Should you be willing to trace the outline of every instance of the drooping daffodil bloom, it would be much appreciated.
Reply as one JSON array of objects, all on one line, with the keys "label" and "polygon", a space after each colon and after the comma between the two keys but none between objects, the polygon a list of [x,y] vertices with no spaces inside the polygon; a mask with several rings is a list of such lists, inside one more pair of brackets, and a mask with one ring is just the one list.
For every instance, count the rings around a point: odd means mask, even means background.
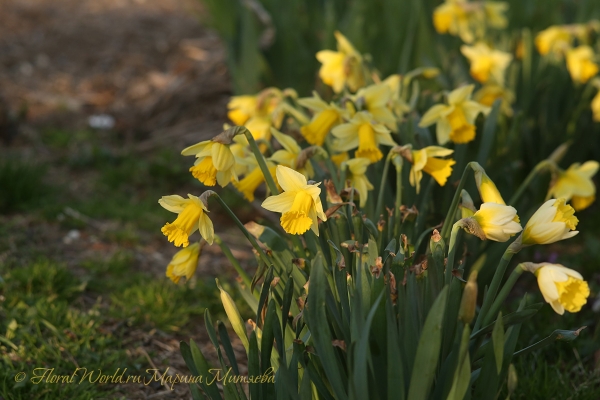
[{"label": "drooping daffodil bloom", "polygon": [[[310,180],[314,175],[314,170],[309,160],[299,160],[302,150],[302,149],[292,137],[284,134],[273,128],[272,129],[272,134],[278,142],[282,145],[283,149],[277,150],[270,158],[270,160],[293,169],[301,173]],[[304,161],[301,163],[298,161]]]},{"label": "drooping daffodil bloom", "polygon": [[480,208],[471,218],[481,230],[487,239],[499,242],[506,242],[513,236],[523,230],[517,218],[517,210],[513,207],[495,203],[483,203]]},{"label": "drooping daffodil bloom", "polygon": [[490,108],[483,105],[475,101],[471,100],[471,95],[475,85],[467,85],[454,90],[447,95],[448,105],[442,104],[433,105],[423,116],[419,124],[420,127],[427,127],[435,123],[438,143],[442,145],[450,141],[460,144],[469,142],[474,140],[476,128],[474,124],[479,113],[486,115],[490,112]]},{"label": "drooping daffodil bloom", "polygon": [[389,85],[382,83],[380,83],[360,89],[353,98],[354,102],[363,104],[363,109],[369,112],[374,120],[385,125],[392,130],[396,130],[396,119],[393,113],[389,107],[391,101],[392,91]]},{"label": "drooping daffodil bloom", "polygon": [[168,238],[169,242],[173,242],[176,247],[187,247],[189,244],[189,236],[197,230],[207,243],[212,244],[214,239],[214,230],[213,223],[207,215],[208,211],[207,207],[199,197],[188,194],[188,200],[178,195],[163,196],[158,203],[164,208],[178,215],[173,223],[166,223],[161,230],[164,235]]},{"label": "drooping daffodil bloom", "polygon": [[340,124],[345,116],[347,116],[347,111],[340,108],[334,104],[329,104],[322,100],[318,94],[314,92],[313,97],[300,99],[298,100],[298,104],[311,110],[315,113],[310,123],[301,127],[301,133],[309,144],[322,146],[328,134],[334,126]]},{"label": "drooping daffodil bloom", "polygon": [[345,162],[347,168],[346,171],[346,177],[350,182],[351,187],[353,187],[359,195],[360,203],[360,207],[365,207],[368,196],[368,192],[374,189],[374,187],[368,179],[366,175],[367,168],[371,163],[369,159],[363,158],[355,158]]},{"label": "drooping daffodil bloom", "polygon": [[593,77],[598,73],[599,69],[598,65],[594,61],[595,56],[591,46],[583,45],[567,51],[566,58],[567,67],[573,81],[580,83],[586,83],[589,79]]},{"label": "drooping daffodil bloom", "polygon": [[200,142],[183,150],[181,154],[185,156],[195,156],[196,160],[194,166],[189,169],[194,177],[207,186],[213,186],[218,182],[220,186],[224,187],[233,180],[237,180],[237,175],[235,167],[236,161],[230,147],[231,140],[221,140],[218,136],[210,140]]},{"label": "drooping daffodil bloom", "polygon": [[590,294],[590,290],[588,284],[578,272],[558,264],[543,263],[537,264],[526,263],[524,264],[532,264],[526,268],[531,272],[534,273],[537,279],[538,285],[545,301],[549,304],[557,314],[563,315],[565,310],[572,313],[580,311],[583,305],[585,305]]},{"label": "drooping daffodil bloom", "polygon": [[595,199],[596,188],[591,178],[597,173],[600,164],[596,161],[588,161],[582,164],[578,163],[573,164],[565,171],[559,171],[557,176],[550,188],[549,194],[555,198],[564,198],[572,204],[573,208],[577,211],[583,210],[593,203]]},{"label": "drooping daffodil bloom", "polygon": [[419,150],[412,150],[410,160],[412,164],[409,177],[410,186],[416,187],[417,194],[420,192],[420,182],[424,172],[432,176],[440,186],[444,186],[452,172],[452,167],[456,161],[452,159],[445,159],[441,158],[452,154],[454,150],[436,146],[429,146]]},{"label": "drooping daffodil bloom", "polygon": [[379,145],[395,146],[396,144],[391,137],[389,129],[382,124],[375,122],[371,114],[365,111],[361,111],[356,113],[352,119],[347,123],[339,125],[332,130],[333,136],[337,139],[334,143],[334,147],[337,151],[342,152],[357,148],[355,155],[358,158],[368,158],[372,163],[378,161],[384,156],[379,147]]},{"label": "drooping daffodil bloom", "polygon": [[195,243],[188,246],[177,252],[173,257],[167,267],[165,275],[175,283],[180,281],[181,277],[185,277],[189,281],[196,271],[201,250],[200,243]]},{"label": "drooping daffodil bloom", "polygon": [[482,83],[486,83],[491,80],[501,86],[504,86],[504,79],[505,71],[512,59],[512,55],[508,53],[497,50],[491,48],[482,41],[472,46],[465,45],[461,46],[461,52],[470,61],[470,73],[473,78]]},{"label": "drooping daffodil bloom", "polygon": [[320,198],[321,189],[318,187],[320,183],[314,184],[309,184],[303,175],[285,166],[279,165],[276,170],[277,181],[284,191],[283,193],[269,197],[262,203],[262,207],[270,211],[283,213],[280,219],[282,228],[288,233],[297,235],[302,234],[311,229],[318,237],[318,219],[325,221],[327,218],[324,212]]},{"label": "drooping daffodil bloom", "polygon": [[362,56],[355,49],[349,41],[339,31],[334,32],[336,38],[338,51],[324,50],[320,51],[316,54],[316,58],[323,64],[319,71],[319,76],[324,83],[332,88],[335,93],[341,93],[346,85],[350,91],[354,92],[365,85],[365,75],[362,63]]},{"label": "drooping daffodil bloom", "polygon": [[574,209],[569,205],[565,204],[566,202],[563,197],[558,199],[551,199],[545,202],[533,215],[529,220],[526,225],[522,235],[522,245],[548,244],[573,237],[579,233],[575,229],[578,223],[578,219],[574,215]]}]

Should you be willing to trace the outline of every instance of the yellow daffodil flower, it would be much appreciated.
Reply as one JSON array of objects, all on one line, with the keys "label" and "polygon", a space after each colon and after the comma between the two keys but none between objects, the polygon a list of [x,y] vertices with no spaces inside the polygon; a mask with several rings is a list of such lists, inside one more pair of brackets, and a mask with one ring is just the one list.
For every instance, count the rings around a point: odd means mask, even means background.
[{"label": "yellow daffodil flower", "polygon": [[169,211],[179,214],[173,223],[166,223],[161,230],[164,235],[168,238],[169,242],[173,242],[176,247],[187,247],[189,244],[189,236],[198,229],[203,238],[211,245],[214,239],[214,228],[212,222],[207,214],[208,211],[206,206],[199,197],[188,194],[188,200],[178,195],[163,196],[159,201],[160,205]]},{"label": "yellow daffodil flower", "polygon": [[574,209],[570,206],[566,204],[563,197],[558,199],[551,199],[545,202],[533,215],[529,220],[526,225],[522,235],[522,241],[523,245],[543,244],[549,244],[558,241],[570,238],[578,234],[575,230],[579,220],[574,216]]},{"label": "yellow daffodil flower", "polygon": [[278,195],[270,196],[262,203],[262,207],[270,211],[283,213],[280,219],[282,228],[288,233],[297,235],[302,234],[311,229],[318,237],[318,219],[325,221],[327,218],[324,212],[320,198],[321,189],[317,186],[321,183],[313,184],[309,184],[303,175],[287,167],[279,165],[276,170],[277,179],[284,192]]},{"label": "yellow daffodil flower", "polygon": [[270,127],[272,126],[279,129],[283,120],[283,111],[280,106],[282,102],[282,93],[278,89],[272,88],[267,88],[255,96],[233,96],[228,105],[228,118],[235,124],[239,126],[245,126],[256,140],[270,140]]},{"label": "yellow daffodil flower", "polygon": [[437,142],[442,145],[446,143],[450,140],[455,143],[467,143],[475,139],[475,121],[478,114],[482,112],[485,116],[490,112],[490,108],[471,100],[471,95],[475,85],[468,85],[459,88],[449,93],[447,97],[448,105],[441,104],[435,105],[428,110],[423,116],[419,124],[420,127],[427,127],[436,123]]},{"label": "yellow daffodil flower", "polygon": [[339,167],[340,167],[343,162],[348,160],[349,158],[348,152],[342,152],[342,153],[331,155],[331,159],[334,164]]},{"label": "yellow daffodil flower", "polygon": [[369,159],[363,158],[356,158],[345,162],[347,167],[346,174],[346,178],[350,181],[351,187],[354,187],[360,198],[360,207],[365,207],[368,196],[368,191],[373,190],[374,187],[365,175],[368,167],[371,163]]},{"label": "yellow daffodil flower", "polygon": [[545,301],[550,304],[554,311],[559,315],[563,315],[565,310],[572,313],[580,311],[583,305],[585,305],[590,294],[590,290],[588,284],[578,272],[558,264],[543,263],[535,265],[529,270],[534,273],[537,278],[538,285]]},{"label": "yellow daffodil flower", "polygon": [[367,87],[360,89],[353,98],[355,103],[362,103],[364,107],[363,108],[370,113],[374,120],[385,125],[392,130],[396,130],[396,119],[392,111],[388,107],[391,101],[392,92],[390,87],[382,82],[381,84],[371,85]]},{"label": "yellow daffodil flower", "polygon": [[196,156],[196,160],[194,166],[189,169],[194,177],[207,186],[213,186],[218,182],[220,186],[225,187],[232,179],[237,181],[237,175],[235,169],[235,158],[228,144],[222,143],[214,139],[198,143],[183,150],[181,154],[185,156]]},{"label": "yellow daffodil flower", "polygon": [[492,49],[484,43],[480,42],[472,46],[462,45],[461,50],[462,54],[469,60],[471,65],[470,70],[471,76],[478,81],[482,83],[486,83],[491,79],[500,86],[504,86],[504,79],[505,71],[512,59],[512,55],[498,50]]},{"label": "yellow daffodil flower", "polygon": [[418,194],[420,190],[420,183],[423,172],[432,176],[440,186],[444,186],[452,172],[452,167],[456,162],[452,159],[444,159],[440,158],[452,154],[454,150],[436,146],[429,146],[420,150],[415,150],[411,151],[412,163],[409,179],[411,186],[415,187]]},{"label": "yellow daffodil flower", "polygon": [[497,29],[502,29],[506,28],[508,24],[508,20],[505,15],[505,12],[508,10],[509,6],[506,2],[491,1],[489,2],[484,2],[483,5],[485,15],[486,23],[489,27]]},{"label": "yellow daffodil flower", "polygon": [[277,150],[269,159],[299,172],[309,179],[314,176],[314,170],[310,161],[303,162],[301,168],[299,168],[299,157],[302,149],[292,137],[284,134],[272,128],[272,133],[278,142],[282,145],[283,149]]},{"label": "yellow daffodil flower", "polygon": [[341,33],[336,31],[335,35],[337,42],[338,51],[324,50],[320,51],[316,54],[316,58],[322,63],[319,73],[320,77],[325,84],[333,88],[335,93],[340,93],[346,85],[352,93],[365,85],[365,79],[362,62],[362,56],[356,51],[352,45]]},{"label": "yellow daffodil flower", "polygon": [[333,129],[332,134],[338,139],[334,143],[334,148],[338,151],[342,152],[358,148],[354,155],[358,158],[366,158],[373,162],[379,161],[384,156],[379,147],[379,145],[395,146],[396,145],[391,136],[389,131],[384,125],[374,122],[372,116],[367,112],[363,111],[355,114],[353,118],[347,123],[338,126]]},{"label": "yellow daffodil flower", "polygon": [[459,36],[465,43],[471,43],[474,39],[474,35],[470,27],[469,16],[467,12],[461,4],[464,1],[456,0],[447,0],[437,7],[435,9],[433,13],[433,23],[434,27],[438,33],[443,34],[448,33],[455,36]]},{"label": "yellow daffodil flower", "polygon": [[340,108],[333,104],[328,104],[320,98],[321,97],[314,91],[313,98],[298,99],[298,104],[311,110],[315,113],[310,123],[301,127],[301,133],[309,144],[322,146],[325,141],[327,135],[331,130],[335,126],[342,122],[342,118],[347,116],[347,111]]},{"label": "yellow daffodil flower", "polygon": [[[254,166],[246,176],[237,182],[233,182],[233,184],[243,195],[248,201],[252,202],[255,198],[254,194],[259,186],[265,181],[265,178],[260,167],[255,162]],[[272,176],[275,177],[275,171],[276,167],[274,163],[267,161],[267,166]]]},{"label": "yellow daffodil flower", "polygon": [[183,275],[189,281],[196,271],[201,250],[200,243],[194,243],[176,253],[168,265],[166,271],[166,276],[171,279],[174,283],[178,283]]},{"label": "yellow daffodil flower", "polygon": [[491,107],[497,99],[501,99],[500,110],[509,117],[513,115],[513,110],[511,106],[515,99],[514,94],[508,89],[498,85],[492,83],[482,86],[473,96],[474,100],[487,107]]},{"label": "yellow daffodil flower", "polygon": [[593,115],[593,120],[597,122],[600,122],[600,89],[594,97],[591,103],[591,107]]},{"label": "yellow daffodil flower", "polygon": [[515,208],[501,204],[495,203],[483,203],[480,208],[471,218],[476,221],[487,239],[499,242],[505,242],[517,233],[523,230],[519,222],[515,221],[517,216],[517,212]]},{"label": "yellow daffodil flower", "polygon": [[567,67],[574,82],[585,83],[597,74],[599,69],[598,65],[594,61],[594,52],[590,46],[583,45],[567,51],[566,58]]},{"label": "yellow daffodil flower", "polygon": [[[388,86],[392,92],[391,96],[391,100],[389,105],[396,118],[401,120],[404,116],[407,113],[411,110],[410,106],[405,102],[401,95],[400,87],[400,83],[402,78],[398,74],[394,74],[386,78],[382,83]],[[439,70],[432,68],[423,69],[423,74],[427,79],[431,75],[435,75]]]},{"label": "yellow daffodil flower", "polygon": [[535,44],[538,50],[541,55],[546,55],[551,52],[557,55],[560,55],[570,48],[572,39],[570,32],[562,26],[552,26],[538,33],[535,39]]},{"label": "yellow daffodil flower", "polygon": [[565,171],[559,171],[558,176],[551,187],[549,193],[553,198],[564,198],[572,204],[573,208],[577,211],[583,210],[593,203],[595,199],[596,188],[591,178],[597,173],[600,164],[596,161],[588,161],[583,164],[577,163],[573,164]]}]

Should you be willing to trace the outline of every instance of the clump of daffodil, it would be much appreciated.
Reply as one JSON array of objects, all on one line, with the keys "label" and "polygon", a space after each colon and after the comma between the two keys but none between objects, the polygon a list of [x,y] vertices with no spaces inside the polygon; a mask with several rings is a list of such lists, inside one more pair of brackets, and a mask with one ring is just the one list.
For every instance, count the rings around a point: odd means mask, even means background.
[{"label": "clump of daffodil", "polygon": [[580,83],[585,83],[597,74],[599,69],[598,65],[594,61],[595,56],[591,46],[583,45],[567,51],[566,58],[567,67],[573,81]]},{"label": "clump of daffodil", "polygon": [[303,175],[287,167],[279,165],[276,170],[277,181],[284,191],[283,193],[269,197],[262,203],[262,207],[270,211],[283,213],[280,219],[281,225],[286,232],[295,235],[303,234],[311,228],[318,237],[318,219],[325,221],[327,218],[324,212],[320,198],[321,189],[317,186],[321,183],[313,184],[309,184]]},{"label": "clump of daffodil", "polygon": [[480,112],[487,116],[491,109],[475,101],[471,100],[471,95],[475,85],[467,85],[454,90],[447,95],[448,105],[442,104],[433,105],[423,116],[419,124],[420,127],[427,127],[435,123],[436,127],[437,140],[439,144],[444,144],[450,141],[460,144],[472,141],[475,137],[475,120]]},{"label": "clump of daffodil", "polygon": [[360,207],[365,207],[369,191],[374,189],[374,187],[365,175],[368,167],[371,163],[369,159],[363,158],[355,158],[345,162],[346,168],[346,179],[350,182],[350,186],[354,188],[359,195],[360,201]]},{"label": "clump of daffodil", "polygon": [[283,95],[279,89],[273,88],[268,88],[255,95],[233,96],[228,105],[228,118],[235,124],[239,126],[245,126],[256,140],[269,140],[271,126],[279,129],[282,123],[284,114],[281,105],[283,101]]},{"label": "clump of daffodil", "polygon": [[578,219],[574,215],[574,209],[568,205],[563,197],[558,199],[551,199],[545,202],[533,215],[528,221],[522,234],[521,240],[523,245],[548,244],[573,237],[579,233],[575,229],[578,223]]},{"label": "clump of daffodil", "polygon": [[207,214],[208,210],[206,205],[201,198],[188,194],[188,200],[178,195],[163,196],[158,203],[164,208],[178,215],[173,223],[166,223],[161,230],[164,235],[168,238],[169,242],[173,242],[176,247],[187,247],[189,244],[189,236],[197,230],[199,230],[201,236],[211,245],[214,239],[214,229],[213,224]]},{"label": "clump of daffodil", "polygon": [[347,111],[340,108],[334,104],[329,104],[322,100],[318,94],[314,92],[313,97],[300,99],[298,100],[298,104],[311,110],[315,113],[310,123],[301,127],[301,133],[309,144],[322,146],[328,134],[333,127],[341,123],[343,118],[347,116]]},{"label": "clump of daffodil", "polygon": [[417,194],[420,192],[420,182],[424,172],[432,176],[440,186],[444,186],[452,172],[452,167],[456,161],[452,159],[445,159],[441,158],[452,154],[454,150],[436,146],[429,146],[419,150],[415,150],[407,149],[402,152],[403,156],[412,164],[409,177],[410,186],[416,187]]},{"label": "clump of daffodil", "polygon": [[[255,198],[254,194],[259,186],[265,181],[264,175],[261,169],[255,161],[252,168],[251,166],[249,171],[243,178],[236,182],[233,182],[234,187],[243,194],[243,195],[248,201],[252,202]],[[267,161],[267,167],[271,175],[275,178],[275,172],[276,166],[272,161]]]},{"label": "clump of daffodil", "polygon": [[546,55],[550,53],[557,55],[562,55],[570,48],[572,39],[571,33],[564,26],[552,26],[538,33],[535,39],[535,45],[541,55]]},{"label": "clump of daffodil", "polygon": [[549,194],[555,198],[564,198],[572,204],[573,208],[577,211],[583,210],[591,205],[595,199],[596,188],[591,178],[597,173],[600,164],[596,161],[588,161],[582,164],[578,163],[573,164],[565,171],[559,170],[550,187]]},{"label": "clump of daffodil", "polygon": [[194,243],[179,251],[175,254],[166,269],[166,276],[171,279],[174,283],[178,283],[183,276],[189,281],[197,269],[198,261],[201,251],[201,247],[200,243]]},{"label": "clump of daffodil", "polygon": [[461,46],[461,52],[470,61],[470,73],[473,78],[482,83],[487,83],[491,79],[500,86],[504,86],[504,77],[505,71],[512,59],[512,55],[508,53],[497,50],[491,48],[482,41],[472,46],[465,45]]},{"label": "clump of daffodil", "polygon": [[537,264],[529,263],[523,263],[524,267],[535,275],[537,279],[538,285],[545,301],[549,304],[557,314],[563,315],[565,310],[572,313],[579,312],[584,304],[585,305],[590,294],[590,290],[588,284],[578,272],[558,264],[544,263]]},{"label": "clump of daffodil", "polygon": [[348,87],[350,91],[354,92],[365,85],[365,75],[362,57],[355,49],[349,41],[339,31],[334,32],[336,38],[338,51],[324,50],[320,51],[316,54],[316,58],[323,64],[319,71],[319,76],[324,83],[332,88],[336,94],[343,91],[344,87]]},{"label": "clump of daffodil", "polygon": [[300,172],[306,177],[310,179],[314,176],[314,170],[311,163],[306,156],[305,153],[311,150],[303,150],[293,138],[280,132],[273,128],[272,129],[272,133],[278,142],[282,145],[283,149],[278,150],[269,158],[271,160]]},{"label": "clump of daffodil", "polygon": [[389,85],[384,83],[380,83],[360,89],[356,94],[353,99],[356,104],[360,104],[364,110],[370,113],[374,120],[385,125],[390,129],[395,130],[396,128],[396,119],[393,113],[389,107],[391,101],[392,91]]},{"label": "clump of daffodil", "polygon": [[337,139],[334,143],[334,146],[337,151],[342,152],[357,148],[355,155],[358,158],[368,158],[372,163],[378,161],[384,156],[378,145],[394,146],[396,145],[391,136],[389,129],[382,124],[375,122],[371,114],[365,111],[361,111],[356,113],[349,122],[335,127],[332,131],[333,136]]},{"label": "clump of daffodil", "polygon": [[501,99],[500,110],[509,117],[513,115],[513,110],[511,104],[516,100],[513,92],[506,88],[493,83],[487,83],[476,92],[473,95],[474,100],[487,107],[491,107],[497,99]]},{"label": "clump of daffodil", "polygon": [[473,234],[483,239],[493,240],[499,242],[505,242],[524,229],[522,227],[518,221],[516,208],[502,204],[494,203],[486,203],[484,202],[478,211],[470,218],[466,219],[466,228]]}]

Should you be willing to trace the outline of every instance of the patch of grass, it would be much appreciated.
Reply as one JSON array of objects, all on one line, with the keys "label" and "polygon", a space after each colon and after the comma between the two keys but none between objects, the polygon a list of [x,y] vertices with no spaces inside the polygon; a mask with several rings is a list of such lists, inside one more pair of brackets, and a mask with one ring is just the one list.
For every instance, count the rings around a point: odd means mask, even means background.
[{"label": "patch of grass", "polygon": [[[48,261],[38,261],[26,266],[14,266],[0,265],[0,272],[4,278],[0,285],[1,302],[0,309],[0,396],[5,399],[87,399],[105,397],[115,389],[115,385],[97,385],[85,380],[80,384],[35,384],[30,381],[35,368],[54,368],[53,374],[70,374],[78,367],[98,370],[111,371],[128,366],[133,370],[134,364],[129,362],[124,350],[120,349],[119,340],[108,330],[104,328],[101,305],[97,303],[85,309],[75,307],[77,297],[86,285],[62,266]],[[15,383],[15,374],[25,371],[27,378],[21,382]]]},{"label": "patch of grass", "polygon": [[48,193],[48,187],[44,181],[44,167],[21,161],[12,159],[6,159],[0,162],[0,214],[26,210],[33,206],[37,206],[40,202]]}]

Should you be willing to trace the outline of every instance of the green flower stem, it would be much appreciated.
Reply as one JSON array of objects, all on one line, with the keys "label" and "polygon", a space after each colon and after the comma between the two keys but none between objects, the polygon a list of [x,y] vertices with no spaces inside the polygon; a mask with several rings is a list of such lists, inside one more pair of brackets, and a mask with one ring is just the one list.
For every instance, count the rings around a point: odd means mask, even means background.
[{"label": "green flower stem", "polygon": [[514,353],[513,358],[519,356],[527,354],[535,350],[537,350],[549,345],[559,340],[562,341],[572,341],[576,339],[579,335],[582,330],[586,328],[585,326],[573,331],[561,330],[557,330],[553,331],[551,335],[526,348],[520,350]]},{"label": "green flower stem", "polygon": [[485,298],[473,329],[474,332],[480,327],[488,314],[494,301],[506,269],[510,261],[515,253],[510,245],[503,255],[501,260],[496,270],[491,283],[488,289],[486,298]]},{"label": "green flower stem", "polygon": [[489,310],[483,322],[483,326],[486,326],[492,322],[497,314],[502,304],[510,292],[516,282],[520,276],[524,271],[524,269],[520,263],[513,271],[505,283],[498,296],[494,301]]},{"label": "green flower stem", "polygon": [[445,283],[446,285],[450,284],[456,251],[458,235],[461,230],[464,226],[463,220],[458,220],[453,226],[451,231],[447,263],[445,271]]},{"label": "green flower stem", "polygon": [[396,171],[396,194],[394,214],[395,215],[394,228],[394,238],[399,238],[401,221],[401,217],[400,208],[402,204],[402,172],[403,160],[400,155],[396,155],[393,159],[395,165]]},{"label": "green flower stem", "polygon": [[280,193],[275,182],[268,168],[264,157],[260,151],[257,144],[249,130],[244,129],[244,133],[248,140],[251,149],[254,154],[258,164],[265,178],[266,183],[272,195],[276,195]]},{"label": "green flower stem", "polygon": [[539,172],[543,171],[551,162],[547,160],[543,160],[539,163],[538,163],[521,184],[517,190],[510,199],[508,203],[510,205],[515,205],[531,182]]},{"label": "green flower stem", "polygon": [[217,200],[229,215],[248,240],[258,253],[260,257],[267,266],[271,265],[272,261],[267,257],[263,250],[259,245],[255,238],[249,233],[245,227],[233,212],[227,205],[223,200],[217,193],[214,192],[210,195],[216,197]]},{"label": "green flower stem", "polygon": [[231,251],[228,246],[224,243],[218,235],[214,235],[214,241],[218,244],[221,249],[223,253],[233,266],[242,279],[245,286],[249,289],[251,286],[251,280],[247,273],[241,266],[237,260],[233,255]]},{"label": "green flower stem", "polygon": [[448,240],[453,222],[461,195],[463,189],[466,181],[466,176],[468,171],[473,163],[471,162],[466,165],[460,181],[457,187],[450,207],[443,225],[441,234],[442,238],[446,241]]},{"label": "green flower stem", "polygon": [[387,176],[389,171],[389,165],[394,154],[391,150],[385,159],[384,166],[380,182],[380,186],[377,200],[375,218],[379,218],[379,217],[383,211],[383,207],[384,193],[385,192]]}]

